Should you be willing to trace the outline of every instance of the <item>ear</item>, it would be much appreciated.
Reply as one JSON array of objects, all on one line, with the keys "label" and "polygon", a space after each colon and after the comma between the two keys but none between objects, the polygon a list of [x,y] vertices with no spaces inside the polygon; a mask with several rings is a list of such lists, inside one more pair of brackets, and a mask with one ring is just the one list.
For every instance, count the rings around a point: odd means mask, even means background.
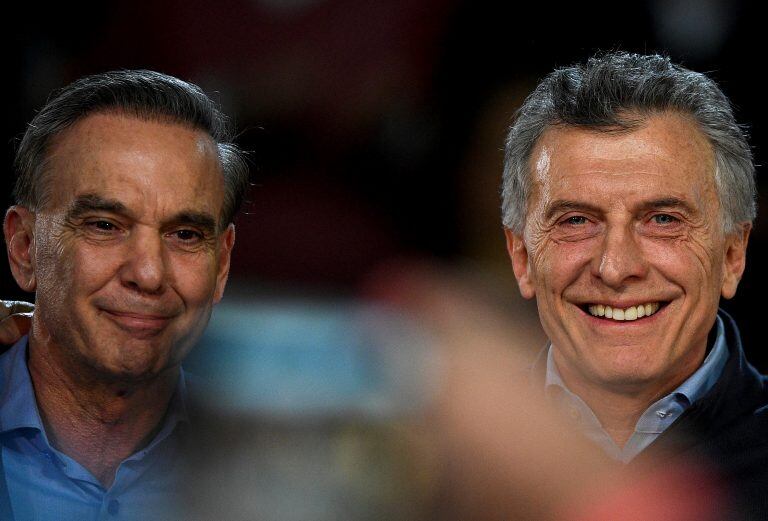
[{"label": "ear", "polygon": [[36,288],[36,281],[34,259],[34,228],[35,214],[25,207],[16,205],[9,208],[6,213],[3,225],[4,235],[7,247],[9,263],[12,273],[17,283],[24,291],[33,292]]},{"label": "ear", "polygon": [[220,248],[218,254],[218,265],[216,279],[216,284],[213,303],[216,304],[222,299],[228,277],[230,266],[231,253],[235,242],[235,228],[234,224],[230,223],[219,239],[220,243]]},{"label": "ear", "polygon": [[528,252],[522,237],[514,234],[510,229],[506,228],[504,230],[506,240],[507,250],[511,260],[514,273],[517,280],[521,295],[527,299],[532,299],[535,295],[535,287],[530,273]]},{"label": "ear", "polygon": [[732,233],[726,236],[725,254],[723,264],[723,284],[721,290],[721,294],[723,298],[728,299],[732,298],[735,294],[739,283],[745,269],[747,245],[752,226],[751,223],[743,223],[738,231]]}]

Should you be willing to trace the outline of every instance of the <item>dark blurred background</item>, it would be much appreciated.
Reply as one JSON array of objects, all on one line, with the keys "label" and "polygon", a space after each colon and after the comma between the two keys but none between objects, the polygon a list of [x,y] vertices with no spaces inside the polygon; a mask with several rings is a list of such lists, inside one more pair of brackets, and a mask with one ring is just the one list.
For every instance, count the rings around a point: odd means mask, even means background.
[{"label": "dark blurred background", "polygon": [[[763,90],[755,60],[762,54],[764,24],[758,4],[734,0],[650,0],[631,2],[490,2],[459,0],[115,0],[108,2],[23,2],[4,8],[6,107],[2,121],[4,155],[2,187],[6,205],[10,204],[12,151],[25,126],[51,91],[85,74],[119,68],[152,68],[195,82],[221,102],[239,130],[238,144],[251,152],[253,189],[245,213],[240,216],[230,289],[235,292],[258,295],[297,291],[337,295],[351,294],[370,270],[391,257],[424,257],[464,267],[478,276],[498,300],[521,316],[533,318],[532,303],[521,301],[506,256],[499,217],[498,191],[504,131],[516,107],[540,78],[554,67],[583,59],[599,49],[665,53],[694,70],[710,72],[735,104],[738,119],[749,127],[758,166],[768,150]],[[766,259],[765,203],[752,237],[747,271],[737,298],[724,304],[741,324],[751,361],[768,370],[768,353],[761,348],[759,292],[767,283],[760,267]],[[25,298],[15,286],[2,255],[0,296]]]}]

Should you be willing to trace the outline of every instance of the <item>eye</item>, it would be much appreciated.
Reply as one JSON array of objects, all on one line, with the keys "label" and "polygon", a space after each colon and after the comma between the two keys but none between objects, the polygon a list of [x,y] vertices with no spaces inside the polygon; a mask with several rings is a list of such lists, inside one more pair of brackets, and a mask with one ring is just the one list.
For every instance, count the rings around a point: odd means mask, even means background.
[{"label": "eye", "polygon": [[587,223],[588,221],[586,217],[578,215],[573,216],[569,217],[563,221],[561,221],[565,224],[576,226],[583,225]]},{"label": "eye", "polygon": [[117,226],[109,221],[103,220],[97,220],[91,221],[86,223],[87,226],[93,229],[97,230],[101,232],[109,232],[117,230]]},{"label": "eye", "polygon": [[663,225],[668,225],[678,223],[679,219],[671,215],[667,214],[657,214],[651,217],[652,221],[656,224]]},{"label": "eye", "polygon": [[201,233],[194,230],[186,229],[182,229],[173,232],[172,235],[176,238],[183,242],[195,242],[203,239],[203,235]]},{"label": "eye", "polygon": [[592,213],[578,213],[574,211],[562,214],[558,217],[551,231],[553,239],[560,241],[566,241],[570,242],[590,239],[600,233],[603,227],[603,224],[600,216]]}]

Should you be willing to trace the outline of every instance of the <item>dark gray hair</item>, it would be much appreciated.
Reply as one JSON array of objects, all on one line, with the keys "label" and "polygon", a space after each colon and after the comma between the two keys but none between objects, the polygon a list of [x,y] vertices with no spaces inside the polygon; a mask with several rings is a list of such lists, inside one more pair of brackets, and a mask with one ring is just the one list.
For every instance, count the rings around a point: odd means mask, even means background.
[{"label": "dark gray hair", "polygon": [[502,195],[503,225],[521,235],[525,226],[528,199],[531,192],[530,157],[539,138],[551,126],[573,126],[599,131],[631,130],[642,124],[644,119],[656,113],[672,111],[690,115],[713,146],[715,166],[714,176],[722,211],[723,230],[733,232],[739,223],[753,221],[756,214],[756,192],[752,154],[743,129],[736,123],[730,102],[714,81],[703,74],[688,70],[659,55],[641,55],[618,52],[598,55],[581,64],[558,69],[548,75],[528,97],[517,112],[506,140]]},{"label": "dark gray hair", "polygon": [[87,116],[95,113],[115,111],[145,119],[167,121],[206,131],[217,145],[219,159],[225,183],[225,197],[222,212],[222,226],[232,222],[248,188],[248,168],[242,152],[231,142],[232,138],[227,119],[216,104],[198,86],[161,73],[147,70],[120,70],[88,76],[75,81],[54,94],[30,123],[17,150],[14,167],[17,177],[14,192],[15,203],[37,210],[44,207],[50,188],[45,178],[48,155],[53,139],[59,134]]}]

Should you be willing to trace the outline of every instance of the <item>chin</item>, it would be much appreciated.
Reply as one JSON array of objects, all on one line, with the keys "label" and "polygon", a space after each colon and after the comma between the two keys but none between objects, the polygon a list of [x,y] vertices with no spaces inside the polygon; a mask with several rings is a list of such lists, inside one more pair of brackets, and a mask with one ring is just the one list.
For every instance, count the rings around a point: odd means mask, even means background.
[{"label": "chin", "polygon": [[137,382],[154,379],[169,367],[156,358],[148,359],[144,359],[141,357],[132,357],[128,359],[107,360],[100,364],[93,364],[96,371],[107,379],[116,381]]},{"label": "chin", "polygon": [[605,385],[616,387],[641,387],[643,388],[650,383],[659,379],[660,372],[649,367],[636,364],[627,364],[622,363],[600,368],[597,373],[597,379]]}]

